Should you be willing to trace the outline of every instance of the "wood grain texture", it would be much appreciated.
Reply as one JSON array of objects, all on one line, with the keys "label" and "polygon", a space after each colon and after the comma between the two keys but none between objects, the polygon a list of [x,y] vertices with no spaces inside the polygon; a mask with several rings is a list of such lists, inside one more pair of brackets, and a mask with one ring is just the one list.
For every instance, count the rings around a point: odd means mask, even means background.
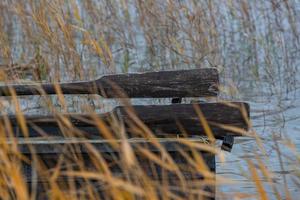
[{"label": "wood grain texture", "polygon": [[[152,130],[155,135],[168,137],[172,135],[182,134],[181,126],[189,136],[194,135],[206,135],[206,134],[195,110],[195,106],[200,108],[212,130],[216,138],[224,139],[222,138],[227,135],[239,136],[242,135],[234,130],[227,130],[219,125],[232,126],[244,130],[248,130],[248,126],[246,117],[249,118],[249,106],[247,103],[235,102],[231,102],[229,106],[227,103],[211,103],[189,104],[154,105],[146,105],[134,106],[132,107],[136,116],[146,125]],[[94,122],[89,115],[83,115],[78,114],[74,115],[65,115],[66,119],[67,117],[75,128],[70,128],[61,124],[58,126],[58,120],[50,116],[40,117],[42,116],[26,116],[27,122],[30,129],[30,133],[32,137],[39,135],[37,127],[49,135],[69,135],[73,132],[80,131],[88,138],[92,138],[95,136],[99,136],[99,131],[95,126]],[[111,112],[102,114],[98,116],[110,127],[110,123],[111,115],[116,115],[125,122],[127,132],[130,136],[135,137],[138,135],[134,129],[137,123],[128,110],[127,112],[128,107],[117,107]],[[15,117],[11,115],[10,120],[14,127],[16,132],[19,130],[17,121]],[[246,113],[240,112],[243,107]],[[22,136],[21,131],[18,136]]]},{"label": "wood grain texture", "polygon": [[[138,181],[135,183],[143,188],[144,184],[138,180],[146,177],[153,182],[160,185],[164,185],[168,184],[169,190],[179,198],[182,199],[195,199],[214,199],[215,193],[215,186],[208,183],[216,179],[206,177],[204,183],[203,179],[203,175],[199,169],[195,170],[195,167],[178,151],[167,152],[177,167],[176,171],[171,169],[167,169],[149,158],[143,154],[136,152],[137,159],[136,161],[136,165],[131,166],[131,170],[127,168],[126,162],[122,159],[123,155],[121,152],[105,153],[101,153],[104,161],[112,176],[120,180],[128,181],[128,176],[134,181]],[[81,177],[67,177],[65,172],[71,169],[74,171],[80,172],[84,165],[84,172],[91,172],[103,174],[93,154],[74,154],[70,152],[63,152],[65,153],[51,154],[40,154],[36,155],[39,160],[43,162],[44,166],[43,171],[37,169],[33,164],[29,166],[28,162],[24,162],[21,169],[24,176],[24,180],[28,183],[37,182],[37,188],[34,188],[37,193],[37,199],[47,199],[45,191],[50,191],[46,184],[49,183],[49,173],[52,173],[58,167],[62,154],[64,157],[64,163],[60,170],[55,180],[60,189],[61,190],[68,194],[70,191],[75,189],[79,191],[84,187],[87,179],[89,180],[89,188],[93,190],[95,193],[105,197],[110,194],[111,188],[105,180],[89,178],[84,179]],[[207,166],[210,172],[216,173],[215,155],[207,152],[199,152],[204,162]],[[201,192],[199,194],[189,192],[192,190],[197,191],[205,191],[210,194],[211,198],[204,198]],[[160,160],[164,160],[163,156],[158,152],[153,152]],[[190,159],[195,159],[190,151],[185,151],[185,154],[190,156]],[[163,196],[161,190],[156,190],[159,197]],[[182,177],[186,181],[183,189],[182,184]],[[31,160],[30,155],[25,155],[28,160]],[[70,186],[70,181],[75,184]],[[180,176],[178,176],[177,170],[180,172]],[[30,186],[33,184],[27,184]]]},{"label": "wood grain texture", "polygon": [[[34,148],[36,153],[41,154],[61,154],[68,145],[71,148],[73,153],[87,153],[91,152],[90,146],[87,145],[92,145],[98,152],[111,153],[116,152],[120,150],[115,148],[111,145],[113,141],[120,148],[123,141],[122,140],[118,140],[92,139],[69,138],[59,137],[51,137],[47,138],[18,138],[18,149],[20,153],[25,154],[31,154],[30,146]],[[187,151],[192,150],[186,144],[185,146],[183,141],[193,143],[208,143],[202,138],[155,138],[155,141],[159,143],[166,151],[171,152],[177,152],[179,149]],[[134,151],[139,151],[139,148],[146,148],[152,152],[158,152],[162,151],[155,146],[154,147],[152,139],[136,138],[132,138],[127,140],[130,145]],[[12,144],[9,141],[8,144]]]},{"label": "wood grain texture", "polygon": [[[98,94],[104,97],[111,98],[121,98],[125,97],[134,98],[156,98],[179,97],[192,97],[215,96],[218,94],[218,86],[219,82],[218,71],[213,68],[205,68],[201,69],[168,71],[124,74],[106,75],[96,80],[70,83],[59,83],[63,94]],[[42,90],[47,94],[57,94],[54,85],[50,83],[41,84],[20,85],[15,84],[0,86],[0,96],[11,96],[9,88],[14,89],[17,95],[40,95]]]}]

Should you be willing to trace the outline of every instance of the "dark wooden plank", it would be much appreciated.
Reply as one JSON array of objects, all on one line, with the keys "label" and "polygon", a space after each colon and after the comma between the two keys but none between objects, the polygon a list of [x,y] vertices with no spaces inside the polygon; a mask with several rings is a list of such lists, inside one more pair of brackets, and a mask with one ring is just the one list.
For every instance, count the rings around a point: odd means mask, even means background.
[{"label": "dark wooden plank", "polygon": [[[124,97],[135,98],[155,98],[178,97],[193,97],[216,96],[218,92],[219,79],[217,70],[213,68],[204,68],[202,69],[166,71],[124,74],[106,75],[96,80],[70,83],[59,83],[63,94],[97,94],[109,98],[120,98]],[[17,95],[40,95],[42,90],[47,94],[56,94],[55,86],[49,83],[47,84],[40,84],[18,85],[14,84],[10,85],[0,86],[0,96],[10,96],[11,94],[9,88],[13,88]]]},{"label": "dark wooden plank", "polygon": [[[181,177],[174,171],[163,167],[139,152],[135,152],[137,157],[137,165],[140,173],[136,173],[138,170],[128,170],[124,164],[122,157],[122,154],[116,152],[112,153],[101,153],[110,172],[115,177],[126,181],[129,176],[133,182],[143,187],[142,183],[138,181],[141,177],[141,176],[146,177],[153,183],[157,184],[156,189],[158,196],[164,192],[160,190],[160,185],[168,184],[170,191],[183,199],[196,199],[207,199],[209,198],[203,198],[203,193],[196,194],[194,193],[189,193],[189,190],[207,191],[205,197],[209,196],[212,200],[215,195],[215,189],[214,185],[206,184],[203,181],[203,175],[200,170],[195,170],[195,167],[178,151],[167,152],[175,163],[178,169],[181,173]],[[65,152],[64,157],[64,165],[60,168],[60,172],[56,178],[56,182],[65,193],[70,193],[69,190],[74,192],[74,188],[69,188],[68,181],[74,183],[73,187],[75,186],[78,191],[82,191],[80,187],[80,183],[84,182],[82,178],[74,177],[69,181],[69,177],[64,175],[67,170],[80,171],[83,166],[77,163],[84,163],[84,172],[97,172],[102,174],[101,169],[99,172],[99,166],[95,166],[95,158],[91,155],[83,153],[84,154],[70,154]],[[25,180],[29,183],[33,182],[37,183],[37,190],[39,199],[48,199],[47,191],[50,189],[46,187],[50,180],[49,177],[52,171],[56,169],[59,161],[62,154],[39,154],[36,155],[43,164],[43,170],[37,170],[37,167],[32,164],[27,163],[23,163],[22,169]],[[110,194],[110,187],[102,180],[97,180],[90,178],[91,187],[103,196]],[[214,173],[216,172],[215,155],[211,153],[203,152],[198,152],[198,155],[201,155],[210,172]],[[195,159],[189,150],[183,152],[191,158],[189,159]],[[162,155],[157,152],[153,152],[158,158],[162,159]],[[182,181],[182,176],[186,182],[183,189]],[[211,180],[216,180],[213,178],[207,178],[206,181]],[[30,155],[24,155],[30,160],[31,160]],[[81,162],[77,162],[79,158]],[[136,169],[134,165],[132,169]]]},{"label": "dark wooden plank", "polygon": [[[110,167],[111,172],[117,173],[121,174],[120,167],[122,160],[121,156],[123,155],[119,152],[114,152],[112,153],[101,153],[108,163],[115,162],[112,164],[108,164],[111,168]],[[149,167],[155,163],[148,159],[144,158],[146,157],[139,151],[135,152],[138,157],[137,158],[144,170],[149,174],[146,174],[153,177],[155,176],[151,171],[154,170]],[[206,163],[210,170],[214,172],[216,168],[215,163],[215,158],[214,160],[215,154],[207,152],[196,151],[203,157]],[[193,167],[188,162],[181,154],[179,151],[172,151],[167,153],[174,159],[175,163],[178,164],[178,167],[183,167],[182,165]],[[57,154],[41,154],[35,155],[47,162],[48,159],[53,161],[47,165],[50,169],[56,167],[56,163],[59,161],[58,157],[62,155],[61,152]],[[190,171],[195,171],[195,169],[188,169],[182,168],[181,172],[187,174],[187,178],[193,178],[188,174],[192,172]],[[69,159],[76,156],[77,154],[66,152],[64,152],[66,159],[70,160]],[[90,156],[92,157],[94,156],[87,153],[81,153],[83,159],[88,160]],[[94,162],[86,162],[85,167],[92,170]],[[152,152],[149,148],[148,150],[159,157],[160,152]],[[192,151],[186,150],[181,151],[188,154]],[[32,174],[28,173],[27,178],[29,178]],[[157,172],[161,179],[161,172]],[[202,176],[198,174],[197,178],[201,178]],[[173,178],[176,177],[176,174],[173,174]],[[162,169],[156,168],[155,170],[160,170]],[[193,155],[188,155],[191,157]],[[115,166],[119,164],[120,166]],[[76,165],[75,163],[71,164]],[[25,155],[28,156],[30,155]]]},{"label": "dark wooden plank", "polygon": [[[249,118],[249,106],[247,103],[235,102],[231,102],[229,106],[228,103],[211,103],[189,104],[154,105],[141,105],[132,107],[136,116],[158,136],[169,136],[183,133],[181,128],[182,126],[188,135],[204,135],[206,134],[197,114],[194,107],[199,107],[213,132],[215,137],[221,139],[225,136],[229,135],[238,136],[242,134],[234,129],[230,130],[226,127],[231,126],[244,130],[248,130],[248,120],[244,117]],[[47,117],[35,116],[27,116],[26,118],[31,131],[31,137],[36,136],[38,131],[34,131],[35,126],[39,127],[50,135],[61,135],[60,128],[58,127],[57,120],[51,116]],[[90,115],[78,115],[65,115],[76,128],[85,132],[86,132],[85,137],[99,136],[99,132],[95,127],[94,121],[92,120]],[[99,115],[100,118],[109,125],[112,114],[116,115],[125,122],[128,134],[131,137],[135,137],[139,136],[132,130],[132,124],[136,124],[135,120],[126,109],[126,107],[117,107],[112,112]],[[17,127],[18,125],[16,118],[11,115],[10,120],[13,126]],[[67,128],[68,136],[74,130]],[[244,109],[245,113],[240,111]]]}]

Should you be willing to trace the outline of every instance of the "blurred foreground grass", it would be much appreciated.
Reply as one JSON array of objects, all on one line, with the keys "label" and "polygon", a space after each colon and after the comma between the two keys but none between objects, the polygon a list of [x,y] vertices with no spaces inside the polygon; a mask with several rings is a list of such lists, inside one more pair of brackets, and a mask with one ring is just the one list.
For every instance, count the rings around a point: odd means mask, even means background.
[{"label": "blurred foreground grass", "polygon": [[[300,4],[298,0],[255,0],[251,1],[241,0],[198,0],[169,1],[155,0],[118,0],[112,1],[80,0],[23,0],[2,0],[0,4],[0,78],[3,83],[14,83],[19,80],[36,81],[66,81],[90,79],[108,73],[206,67],[217,67],[221,70],[223,98],[229,99],[233,98],[254,101],[274,99],[272,103],[283,109],[281,105],[284,100],[298,97],[291,96],[299,87],[299,40]],[[107,198],[120,199],[134,199],[136,195],[151,199],[158,198],[156,188],[161,189],[165,199],[177,199],[166,182],[156,183],[143,173],[134,153],[125,139],[125,143],[116,147],[121,152],[122,158],[119,164],[126,177],[114,177],[110,172],[103,156],[91,148],[92,163],[97,171],[92,171],[86,167],[82,159],[75,154],[66,159],[63,155],[51,171],[45,170],[38,157],[33,159],[39,173],[46,177],[46,186],[52,199],[92,199],[103,198],[95,192],[91,183],[95,180],[104,182],[110,188]],[[270,199],[298,199],[290,194],[289,187],[300,188],[299,171],[299,156],[297,144],[285,134],[270,133],[269,141],[271,148],[276,154],[282,173],[286,172],[285,159],[295,168],[282,177],[283,181],[278,185],[273,172],[267,167],[268,155],[264,147],[265,140],[261,139],[258,131],[255,144],[258,149],[251,157],[245,152],[246,167],[239,173],[252,183],[255,192],[242,191],[218,194],[219,199],[245,198]],[[102,111],[106,104],[100,97],[91,96],[63,98],[60,94],[58,98],[52,97],[47,98],[31,97],[20,99],[0,99],[1,114],[16,112],[22,125],[23,133],[27,133],[23,113],[42,113],[46,112],[57,113],[57,118],[61,121],[60,112],[87,112]],[[16,145],[8,145],[9,141],[14,140],[12,131],[8,131],[11,135],[7,135],[8,121],[0,125],[1,139],[0,196],[4,199],[35,199],[35,194],[29,193],[29,188],[20,169],[20,162],[26,160],[18,151]],[[148,149],[143,150],[145,157],[175,172],[181,181],[181,190],[187,190],[189,184],[181,174],[181,167],[171,159],[166,151],[159,146],[161,156],[155,157]],[[207,175],[208,184],[214,175],[209,173],[197,155],[191,157],[184,155],[192,171]],[[66,193],[56,181],[61,173],[69,177],[67,183],[70,189]],[[217,174],[217,182],[211,182],[218,187],[223,184],[232,185],[232,180],[224,180]],[[76,190],[74,177],[82,177],[82,190]],[[115,131],[122,134],[122,123],[114,122]],[[105,125],[97,121],[101,130],[106,130]],[[217,150],[216,154],[224,160],[224,155]],[[276,123],[284,123],[281,117]],[[188,192],[202,192],[196,189]],[[73,168],[74,162],[77,167]],[[198,187],[200,183],[194,185]]]}]

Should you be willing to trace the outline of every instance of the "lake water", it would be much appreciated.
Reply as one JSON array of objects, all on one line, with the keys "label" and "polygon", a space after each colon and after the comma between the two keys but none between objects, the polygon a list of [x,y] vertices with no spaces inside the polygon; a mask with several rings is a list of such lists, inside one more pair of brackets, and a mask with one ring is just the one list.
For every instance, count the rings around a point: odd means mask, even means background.
[{"label": "lake water", "polygon": [[[272,181],[274,185],[281,194],[282,199],[286,199],[286,194],[284,186],[286,183],[288,186],[288,190],[292,198],[296,200],[300,193],[299,186],[294,182],[295,177],[299,170],[299,160],[294,156],[298,155],[300,148],[300,136],[299,132],[300,128],[300,123],[299,108],[300,104],[299,91],[295,91],[294,94],[291,94],[291,98],[284,100],[278,105],[275,97],[258,102],[250,102],[253,127],[262,140],[265,154],[259,149],[255,139],[245,138],[236,139],[235,144],[231,153],[226,153],[226,160],[224,163],[219,160],[217,167],[217,174],[237,181],[231,185],[221,186],[219,195],[224,193],[228,194],[241,193],[245,192],[252,195],[257,194],[251,175],[247,166],[246,160],[250,160],[257,164],[255,156],[259,155],[266,167],[272,175]],[[266,190],[270,199],[276,199],[275,196],[274,191],[266,178],[262,178]],[[290,140],[295,145],[295,149],[288,148],[287,140]],[[281,161],[279,158],[276,143],[278,143],[279,150],[281,151]],[[259,169],[258,165],[255,166]],[[253,199],[254,197],[248,198]]]}]

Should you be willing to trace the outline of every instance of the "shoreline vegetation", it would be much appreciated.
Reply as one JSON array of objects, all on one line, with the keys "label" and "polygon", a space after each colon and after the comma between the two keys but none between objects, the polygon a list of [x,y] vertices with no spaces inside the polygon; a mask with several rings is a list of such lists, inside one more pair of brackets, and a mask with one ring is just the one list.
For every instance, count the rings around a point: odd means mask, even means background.
[{"label": "shoreline vegetation", "polygon": [[[36,181],[27,182],[21,163],[28,163],[36,168],[36,176],[44,178],[43,186],[49,199],[159,199],[159,194],[163,194],[163,199],[180,199],[167,181],[155,182],[141,169],[143,164],[137,159],[139,155],[149,162],[154,163],[171,172],[180,180],[180,187],[175,189],[189,193],[192,200],[195,194],[209,195],[199,188],[203,184],[216,186],[216,199],[296,199],[300,194],[300,156],[299,152],[300,140],[300,92],[299,88],[300,44],[300,4],[298,0],[174,0],[170,1],[156,0],[117,0],[113,1],[99,0],[2,0],[0,4],[0,83],[66,82],[92,80],[106,74],[186,69],[211,67],[219,69],[221,81],[221,100],[247,101],[251,104],[252,138],[238,138],[231,153],[221,151],[218,143],[214,145],[204,143],[200,144],[182,137],[183,144],[192,149],[203,149],[217,156],[217,174],[212,173],[202,161],[201,155],[196,153],[188,155],[181,151],[182,160],[175,160],[156,139],[150,141],[159,151],[154,155],[149,149],[140,147],[141,153],[137,155],[124,131],[124,124],[115,115],[107,125],[95,117],[94,122],[108,140],[121,139],[120,143],[111,142],[111,146],[119,152],[118,156],[114,155],[116,168],[121,171],[124,177],[113,175],[107,162],[107,155],[99,152],[87,143],[83,144],[89,149],[89,163],[75,153],[61,156],[53,162],[50,170],[36,154],[29,160],[19,151],[14,133],[7,118],[3,117],[0,123],[0,197],[4,199],[37,199]],[[22,134],[29,136],[24,115],[46,115],[50,113],[62,124],[62,132],[86,139],[62,114],[66,113],[87,113],[94,116],[98,113],[107,112],[118,105],[131,104],[168,104],[170,99],[135,99],[130,102],[104,99],[96,95],[81,95],[65,96],[60,93],[59,88],[56,96],[35,96],[0,98],[0,110],[2,116],[16,114]],[[184,176],[184,170],[204,176],[204,180],[197,182],[188,182]],[[104,196],[95,191],[95,182],[108,189]],[[145,138],[152,136],[151,131],[141,124]],[[67,177],[64,187],[58,183],[61,176]],[[66,149],[75,150],[73,145],[66,145]],[[107,126],[114,127],[112,131],[107,130]],[[195,99],[185,99],[183,101],[189,102]],[[32,145],[29,151],[36,151]],[[183,166],[182,159],[187,162]]]}]

